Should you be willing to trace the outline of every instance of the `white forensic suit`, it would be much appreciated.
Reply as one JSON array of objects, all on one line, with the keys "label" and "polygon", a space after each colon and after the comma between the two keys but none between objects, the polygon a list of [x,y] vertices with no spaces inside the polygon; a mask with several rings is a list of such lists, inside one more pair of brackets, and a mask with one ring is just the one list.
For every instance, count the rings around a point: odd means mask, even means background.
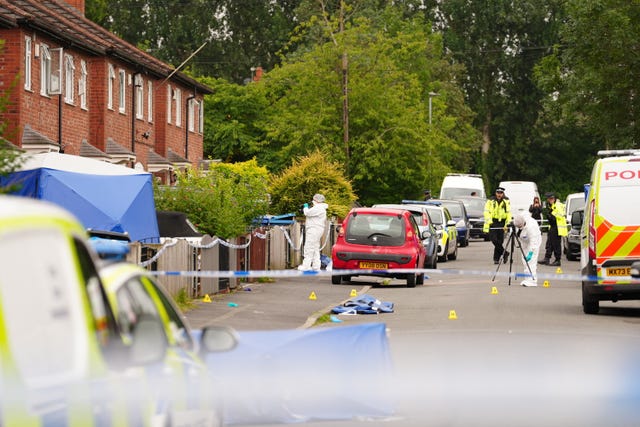
[{"label": "white forensic suit", "polygon": [[541,246],[542,238],[538,222],[529,215],[518,215],[514,220],[514,225],[518,228],[519,239],[524,257],[521,257],[524,268],[524,275],[532,274],[532,277],[527,278],[521,282],[521,286],[537,286],[537,263],[540,246]]},{"label": "white forensic suit", "polygon": [[305,226],[305,240],[303,254],[303,263],[297,268],[300,270],[314,270],[319,271],[321,268],[320,249],[321,239],[325,232],[328,203],[318,202],[314,200],[312,207],[307,207],[303,208],[303,212],[306,217]]}]

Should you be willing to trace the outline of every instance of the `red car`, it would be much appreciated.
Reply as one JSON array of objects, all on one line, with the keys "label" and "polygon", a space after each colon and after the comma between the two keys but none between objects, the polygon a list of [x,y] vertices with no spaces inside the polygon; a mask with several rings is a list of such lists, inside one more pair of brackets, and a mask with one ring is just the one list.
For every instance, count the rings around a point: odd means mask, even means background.
[{"label": "red car", "polygon": [[[386,208],[353,208],[340,226],[337,240],[332,249],[333,284],[340,284],[342,280],[349,281],[352,276],[363,275],[406,279],[408,287],[413,287],[417,284],[422,284],[424,280],[424,273],[418,274],[392,271],[398,269],[421,269],[425,267],[426,251],[422,242],[427,236],[428,231],[420,232],[417,224],[410,211]],[[339,274],[339,270],[348,270],[343,274]],[[360,274],[357,270],[366,270]]]}]

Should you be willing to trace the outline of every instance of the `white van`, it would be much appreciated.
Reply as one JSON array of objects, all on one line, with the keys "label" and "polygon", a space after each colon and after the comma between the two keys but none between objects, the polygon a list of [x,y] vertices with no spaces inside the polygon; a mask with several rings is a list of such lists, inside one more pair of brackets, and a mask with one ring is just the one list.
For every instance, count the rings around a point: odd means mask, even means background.
[{"label": "white van", "polygon": [[470,174],[448,173],[443,180],[439,196],[440,199],[456,199],[457,197],[476,196],[483,198],[486,198],[485,185],[481,174]]},{"label": "white van", "polygon": [[599,158],[594,165],[590,182],[590,187],[584,211],[584,219],[581,231],[581,263],[582,273],[585,278],[582,282],[582,297],[583,311],[587,314],[598,314],[600,301],[640,300],[640,284],[632,279],[632,264],[640,260],[640,204],[636,202],[640,197],[640,150],[610,150],[598,152]]},{"label": "white van", "polygon": [[565,201],[565,207],[567,222],[569,225],[571,222],[572,213],[576,210],[585,206],[586,200],[586,195],[583,191],[579,193],[573,193],[568,195]]},{"label": "white van", "polygon": [[529,212],[529,208],[533,201],[534,197],[540,197],[536,183],[529,181],[501,181],[498,187],[503,187],[505,190],[505,196],[509,198],[511,208],[512,216],[514,216],[518,213],[525,213]]}]

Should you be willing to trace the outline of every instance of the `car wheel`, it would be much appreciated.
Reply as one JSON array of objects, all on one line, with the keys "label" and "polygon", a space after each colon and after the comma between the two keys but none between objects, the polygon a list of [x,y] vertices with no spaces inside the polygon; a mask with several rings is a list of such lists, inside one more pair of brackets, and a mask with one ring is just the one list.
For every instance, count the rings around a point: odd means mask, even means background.
[{"label": "car wheel", "polygon": [[[422,274],[418,274],[416,280],[416,284],[421,285],[425,284],[424,283],[424,273],[420,273]],[[423,268],[426,268],[426,265],[423,265]],[[423,264],[426,264],[426,260],[425,263]]]},{"label": "car wheel", "polygon": [[585,288],[585,284],[583,281],[582,286],[582,298],[583,310],[585,314],[597,314],[599,311],[599,299],[595,298],[588,293]]},{"label": "car wheel", "polygon": [[412,274],[407,274],[406,279],[407,286],[408,288],[412,288],[416,286],[416,274],[414,273],[410,273]]},{"label": "car wheel", "polygon": [[455,260],[457,259],[458,251],[458,247],[456,246],[453,253],[451,254],[449,254],[447,258],[450,260]]},{"label": "car wheel", "polygon": [[449,243],[448,240],[445,246],[445,249],[442,256],[438,256],[438,261],[442,262],[446,262],[447,260],[447,255],[449,251]]},{"label": "car wheel", "polygon": [[332,274],[331,279],[332,284],[337,285],[341,284],[342,278],[342,276],[340,275],[333,275]]}]

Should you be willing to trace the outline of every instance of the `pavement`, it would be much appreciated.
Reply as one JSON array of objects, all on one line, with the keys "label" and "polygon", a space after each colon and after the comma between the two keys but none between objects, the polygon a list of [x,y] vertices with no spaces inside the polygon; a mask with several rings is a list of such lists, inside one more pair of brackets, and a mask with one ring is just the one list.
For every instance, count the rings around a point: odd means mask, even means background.
[{"label": "pavement", "polygon": [[252,331],[259,330],[298,329],[312,327],[323,314],[328,314],[332,308],[350,299],[353,291],[360,295],[366,293],[372,287],[358,283],[346,283],[339,285],[332,285],[330,276],[273,278],[271,282],[260,282],[242,283],[232,291],[208,296],[211,302],[205,302],[203,298],[199,299],[192,308],[183,312],[194,330],[209,325],[229,326],[239,331],[248,330]]}]

